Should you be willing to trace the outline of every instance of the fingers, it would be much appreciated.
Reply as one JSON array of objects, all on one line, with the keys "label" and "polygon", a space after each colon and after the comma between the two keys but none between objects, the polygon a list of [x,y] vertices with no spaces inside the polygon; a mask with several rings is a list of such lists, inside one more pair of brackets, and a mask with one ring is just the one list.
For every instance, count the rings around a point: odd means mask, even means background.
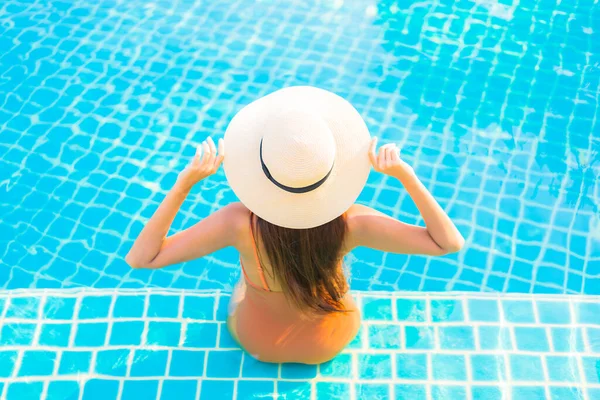
[{"label": "fingers", "polygon": [[216,154],[217,150],[217,149],[213,140],[212,137],[208,137],[207,141],[209,145],[211,152],[212,155]]},{"label": "fingers", "polygon": [[224,140],[223,139],[219,139],[218,144],[218,155],[215,160],[214,164],[214,168],[215,172],[218,169],[222,162],[225,156]]},{"label": "fingers", "polygon": [[209,147],[210,155],[207,159],[206,162],[207,167],[210,169],[214,164],[215,159],[217,155],[217,150],[214,142],[212,138],[213,137],[208,137],[207,141],[206,141]]},{"label": "fingers", "polygon": [[382,170],[386,168],[387,164],[388,154],[390,147],[394,145],[392,144],[387,144],[380,147],[378,159],[379,168]]},{"label": "fingers", "polygon": [[200,145],[198,145],[194,156],[192,159],[191,164],[195,165],[199,165],[203,153],[202,146]]},{"label": "fingers", "polygon": [[378,167],[376,152],[376,147],[378,139],[377,137],[372,137],[371,141],[368,154],[369,154],[369,158],[372,165],[376,170]]},{"label": "fingers", "polygon": [[218,145],[218,149],[213,139],[209,137],[197,147],[196,155],[194,157],[196,167],[201,167],[206,170],[212,172],[216,171],[218,169],[225,157],[224,140],[219,138]]},{"label": "fingers", "polygon": [[392,163],[395,163],[399,161],[400,159],[400,158],[399,154],[400,150],[397,145],[395,145],[393,151],[392,150],[392,155],[391,159]]},{"label": "fingers", "polygon": [[204,165],[206,164],[208,158],[210,158],[210,147],[207,142],[208,141],[204,141],[201,145],[203,150],[203,155],[201,160],[201,164]]},{"label": "fingers", "polygon": [[397,153],[398,149],[397,145],[395,144],[391,144],[386,150],[386,166],[388,166],[388,167],[393,165],[394,155],[395,154]]}]

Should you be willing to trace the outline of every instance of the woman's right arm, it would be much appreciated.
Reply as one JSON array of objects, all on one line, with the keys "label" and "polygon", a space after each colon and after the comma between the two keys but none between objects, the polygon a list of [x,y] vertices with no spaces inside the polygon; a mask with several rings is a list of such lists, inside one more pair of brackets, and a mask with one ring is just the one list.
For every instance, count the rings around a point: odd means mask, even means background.
[{"label": "woman's right arm", "polygon": [[366,206],[356,205],[351,208],[348,213],[348,221],[352,247],[364,246],[388,252],[411,254],[440,255],[459,251],[464,243],[464,239],[456,227],[441,207],[416,176],[412,168],[399,158],[399,149],[393,144],[382,146],[379,150],[379,154],[375,154],[376,139],[373,139],[369,153],[370,158],[375,170],[391,176],[399,180],[405,188],[418,209],[427,227],[418,226],[404,223]]}]

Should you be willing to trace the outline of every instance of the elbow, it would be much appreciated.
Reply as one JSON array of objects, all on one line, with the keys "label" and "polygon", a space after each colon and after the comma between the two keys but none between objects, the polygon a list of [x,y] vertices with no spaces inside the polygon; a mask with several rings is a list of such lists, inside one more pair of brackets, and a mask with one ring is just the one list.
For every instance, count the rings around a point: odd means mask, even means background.
[{"label": "elbow", "polygon": [[126,258],[125,256],[125,262],[133,269],[141,269],[145,267],[144,264],[130,254],[127,254]]},{"label": "elbow", "polygon": [[446,252],[446,254],[455,253],[460,251],[464,246],[465,241],[463,237],[459,236],[458,238],[447,245],[444,249]]}]

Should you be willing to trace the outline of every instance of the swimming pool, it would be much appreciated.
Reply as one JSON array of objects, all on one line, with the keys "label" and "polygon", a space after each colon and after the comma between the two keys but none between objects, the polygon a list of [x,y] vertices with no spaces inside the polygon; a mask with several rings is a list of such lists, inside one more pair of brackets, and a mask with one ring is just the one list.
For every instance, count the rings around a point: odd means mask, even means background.
[{"label": "swimming pool", "polygon": [[[208,135],[219,137],[236,111],[257,97],[288,85],[309,84],[331,90],[350,100],[363,115],[372,133],[401,145],[404,156],[454,220],[468,242],[461,253],[441,258],[402,256],[359,250],[347,258],[353,291],[369,290],[395,299],[399,291],[437,292],[442,291],[584,295],[580,301],[595,302],[600,291],[600,139],[598,121],[600,97],[600,6],[594,0],[562,1],[526,0],[332,1],[94,1],[6,0],[0,6],[0,288],[7,299],[30,287],[33,298],[46,299],[45,289],[59,297],[72,296],[67,289],[92,288],[109,297],[132,290],[145,297],[146,290],[207,291],[217,297],[230,290],[239,276],[236,252],[228,249],[201,260],[157,271],[131,271],[122,259],[132,242],[193,152],[193,146]],[[235,199],[222,171],[196,187],[174,223],[173,230],[184,228]],[[359,201],[410,222],[420,222],[414,205],[396,182],[373,172]],[[584,347],[576,360],[599,358],[594,320],[582,322],[573,317],[569,329],[583,329]],[[38,349],[41,323],[28,324],[20,316],[12,322],[25,325],[36,335],[30,343],[2,342],[22,359],[26,351]],[[571,384],[591,399],[598,385],[591,360]],[[454,398],[449,393],[434,391],[434,376],[423,388],[428,398]],[[549,398],[551,376],[518,383],[542,387]],[[12,367],[6,381],[0,376],[5,397],[20,372]],[[439,341],[425,352],[429,358],[443,350]],[[383,378],[377,382],[387,388],[398,380]],[[395,344],[380,350],[397,357]],[[540,363],[558,349],[550,344]],[[564,305],[575,300],[562,295],[555,300]],[[103,323],[114,315],[92,315]],[[477,399],[468,383],[464,392]],[[394,318],[384,323],[405,326]],[[513,389],[500,385],[501,395]],[[518,348],[497,350],[513,354]],[[40,387],[48,393],[48,379]]]},{"label": "swimming pool", "polygon": [[[221,136],[233,113],[253,99],[286,85],[309,84],[330,89],[349,99],[360,110],[373,134],[400,143],[406,159],[458,224],[469,245],[460,254],[439,259],[397,256],[358,250],[351,259],[353,289],[377,290],[463,290],[542,293],[600,293],[600,213],[598,209],[598,80],[600,76],[600,43],[591,39],[598,28],[598,7],[593,1],[553,2],[520,1],[513,5],[486,1],[455,1],[413,2],[407,7],[388,1],[372,3],[334,1],[290,6],[275,2],[104,2],[8,1],[2,7],[0,47],[6,49],[1,60],[0,154],[1,284],[4,288],[113,287],[231,288],[238,274],[236,253],[229,251],[162,271],[130,271],[122,259],[133,239],[193,151],[193,145],[208,135]],[[187,226],[234,199],[222,171],[200,186],[185,204],[172,229]],[[417,213],[411,201],[395,181],[373,173],[359,201],[415,223]]]}]

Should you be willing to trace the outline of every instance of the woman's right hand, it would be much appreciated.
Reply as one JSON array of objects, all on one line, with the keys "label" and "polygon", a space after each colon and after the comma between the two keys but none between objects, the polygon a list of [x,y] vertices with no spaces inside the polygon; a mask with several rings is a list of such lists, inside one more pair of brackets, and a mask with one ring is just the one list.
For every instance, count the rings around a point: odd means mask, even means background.
[{"label": "woman's right hand", "polygon": [[380,147],[378,153],[376,151],[377,141],[377,137],[373,137],[369,149],[369,157],[372,165],[376,171],[395,177],[399,179],[408,176],[413,176],[414,172],[413,168],[401,159],[399,153],[400,151],[397,145],[393,143],[386,144]]}]

